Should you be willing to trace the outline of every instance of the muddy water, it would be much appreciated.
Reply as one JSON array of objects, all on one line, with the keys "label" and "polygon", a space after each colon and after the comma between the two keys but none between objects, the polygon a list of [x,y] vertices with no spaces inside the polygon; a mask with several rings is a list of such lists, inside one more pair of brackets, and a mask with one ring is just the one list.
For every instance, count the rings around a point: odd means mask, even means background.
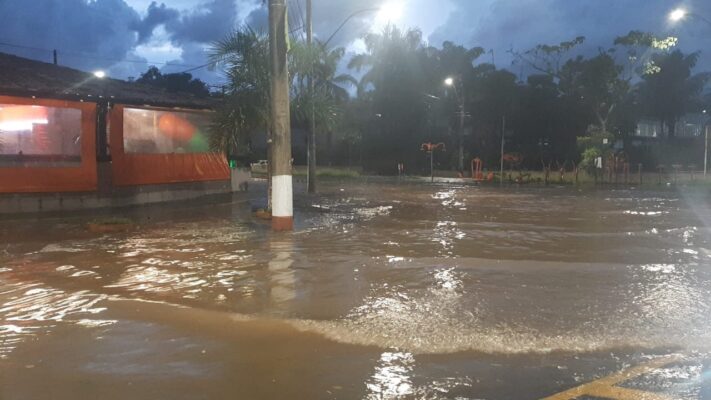
[{"label": "muddy water", "polygon": [[[249,202],[152,207],[120,213],[136,222],[131,231],[109,235],[91,234],[83,226],[94,216],[3,221],[0,230],[0,398],[186,398],[422,398],[531,399],[544,397],[656,355],[674,352],[697,358],[670,374],[683,384],[670,391],[679,398],[700,398],[711,333],[711,212],[707,195],[630,190],[582,192],[567,188],[500,190],[467,186],[378,183],[325,186],[319,197],[296,194],[296,232],[289,234],[271,234],[267,225],[251,217]],[[250,203],[259,203],[263,188],[258,185],[251,193]]]}]

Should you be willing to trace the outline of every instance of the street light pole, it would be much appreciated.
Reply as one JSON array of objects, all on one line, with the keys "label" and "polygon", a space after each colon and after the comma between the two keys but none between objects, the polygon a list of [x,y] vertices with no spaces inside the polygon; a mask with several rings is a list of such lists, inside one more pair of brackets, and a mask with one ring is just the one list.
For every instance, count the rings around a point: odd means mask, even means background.
[{"label": "street light pole", "polygon": [[350,20],[358,15],[363,13],[380,11],[380,8],[368,8],[364,9],[358,10],[354,12],[347,17],[345,19],[327,40],[323,43],[323,47],[326,48],[328,44],[336,35]]},{"label": "street light pole", "polygon": [[289,99],[289,82],[287,62],[287,9],[286,0],[269,0],[269,40],[271,80],[271,94],[272,150],[273,157],[272,176],[272,230],[277,231],[289,231],[293,229],[293,190],[292,186],[290,110]]},{"label": "street light pole", "polygon": [[688,11],[683,8],[678,8],[671,11],[669,15],[669,19],[673,22],[677,22],[687,17],[691,17],[696,18],[702,21],[707,24],[711,27],[711,20],[707,18],[702,15]]},{"label": "street light pole", "polygon": [[463,102],[459,105],[460,111],[460,121],[459,132],[458,155],[458,169],[461,174],[464,170],[464,153],[463,149],[464,123],[465,114],[464,110],[464,106]]},{"label": "street light pole", "polygon": [[[312,194],[317,192],[317,185],[316,130],[315,111],[313,101],[315,93],[313,57],[312,59],[307,80],[307,84],[311,98],[311,106],[309,122],[307,147],[307,192]],[[313,9],[312,0],[306,0],[306,29],[307,43],[311,57],[315,55],[313,47]],[[377,8],[369,8],[356,11],[348,16],[325,42],[320,47],[325,50],[330,42],[349,20],[362,13],[380,10]]]},{"label": "street light pole", "polygon": [[459,117],[458,148],[458,171],[461,173],[464,169],[464,154],[463,147],[464,125],[465,114],[464,105],[464,99],[460,94],[457,89],[455,78],[449,77],[444,80],[445,85],[449,86],[453,88],[456,96],[459,107]]},{"label": "street light pole", "polygon": [[[314,92],[314,64],[315,59],[311,58],[311,63],[307,81],[309,89],[309,94],[311,98],[311,106],[309,122],[308,142],[307,153],[308,162],[307,175],[307,193],[316,193],[316,134],[315,111],[313,102]],[[312,4],[312,0],[306,0],[306,25],[307,45],[312,58],[315,54],[312,47],[313,41],[313,32],[312,15],[313,11]]]}]

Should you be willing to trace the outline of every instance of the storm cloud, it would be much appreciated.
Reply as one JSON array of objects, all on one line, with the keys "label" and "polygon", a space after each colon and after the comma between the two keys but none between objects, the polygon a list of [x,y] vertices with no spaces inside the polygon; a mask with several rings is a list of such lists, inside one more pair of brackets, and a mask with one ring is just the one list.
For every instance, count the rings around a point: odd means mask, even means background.
[{"label": "storm cloud", "polygon": [[[711,2],[699,0],[681,0],[679,4],[663,0],[330,0],[314,0],[314,29],[316,37],[326,41],[349,15],[366,9],[348,21],[333,39],[331,46],[345,46],[351,55],[362,47],[358,40],[366,33],[379,30],[377,8],[390,2],[402,5],[403,15],[395,22],[399,27],[419,27],[429,44],[437,46],[446,40],[467,46],[480,46],[493,51],[481,59],[488,62],[495,61],[499,67],[511,68],[510,49],[524,50],[541,43],[555,43],[583,35],[588,39],[579,51],[593,55],[598,49],[610,47],[615,37],[634,29],[678,36],[683,51],[702,51],[699,69],[711,69],[711,50],[707,45],[711,39],[711,27],[691,19],[673,27],[665,18],[672,7],[681,5],[698,14],[711,16]],[[151,0],[44,0],[20,1],[0,0],[0,43],[0,50],[45,61],[51,61],[51,49],[58,49],[60,64],[87,70],[101,67],[117,77],[136,76],[148,68],[147,60],[155,62],[168,73],[206,64],[209,45],[239,26],[246,24],[265,32],[268,13],[263,0],[174,0],[162,2]],[[289,0],[290,27],[297,36],[303,36],[304,0]],[[201,68],[194,74],[211,82],[220,81],[220,74]],[[166,62],[180,65],[165,66]]]},{"label": "storm cloud", "polygon": [[552,44],[585,35],[586,41],[579,51],[585,54],[595,54],[600,48],[605,49],[613,45],[614,38],[635,30],[650,32],[660,36],[674,35],[678,37],[680,46],[685,52],[702,51],[700,68],[711,69],[711,49],[707,45],[711,40],[711,27],[692,19],[679,24],[671,24],[666,17],[673,7],[682,6],[701,15],[711,15],[711,2],[698,0],[675,3],[663,0],[606,0],[584,1],[554,0],[451,0],[459,11],[450,15],[449,19],[430,36],[430,41],[437,43],[447,39],[470,46],[478,45],[488,49],[494,49],[500,67],[510,67],[511,58],[507,51],[512,49],[520,51],[529,49],[538,44]]},{"label": "storm cloud", "polygon": [[168,7],[163,3],[159,5],[155,2],[152,2],[148,7],[146,16],[137,24],[134,27],[138,33],[138,43],[144,43],[150,39],[156,27],[158,26],[178,19],[180,15],[179,11]]},{"label": "storm cloud", "polygon": [[169,21],[166,25],[166,30],[171,34],[171,40],[180,43],[192,42],[207,43],[218,40],[234,28],[237,24],[238,9],[235,0],[214,0],[200,4],[195,8],[185,13],[179,18]]}]

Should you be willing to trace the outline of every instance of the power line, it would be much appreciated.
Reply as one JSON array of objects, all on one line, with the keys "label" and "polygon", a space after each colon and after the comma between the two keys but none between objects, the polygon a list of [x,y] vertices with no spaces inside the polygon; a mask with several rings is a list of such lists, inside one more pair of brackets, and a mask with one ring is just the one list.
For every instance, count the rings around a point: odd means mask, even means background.
[{"label": "power line", "polygon": [[197,66],[194,67],[183,71],[178,72],[180,73],[187,73],[200,69],[213,65],[218,63],[218,61],[212,61],[205,64]]},{"label": "power line", "polygon": [[[183,71],[177,72],[180,73],[187,73],[200,69],[214,65],[218,64],[220,62],[218,61],[213,61],[197,66],[191,68]],[[303,25],[289,31],[289,34],[292,35],[299,31],[301,31],[302,37],[304,33],[303,31],[304,27]],[[170,64],[173,65],[177,65],[175,64]]]},{"label": "power line", "polygon": [[[121,63],[119,62],[153,65],[159,65],[183,67],[196,67],[193,65],[172,63],[168,62],[158,62],[146,60],[114,59],[111,58],[97,57],[90,54],[92,53],[76,52],[57,50],[60,55],[89,60],[103,61]],[[0,46],[2,46],[48,52],[50,55],[55,49],[51,49],[14,44],[12,43],[0,42]]]},{"label": "power line", "polygon": [[[298,10],[299,16],[301,23],[301,28],[305,27],[306,25],[304,18],[300,0],[296,0],[296,5]],[[304,31],[302,28],[301,32],[302,39],[305,41],[306,40]]]}]

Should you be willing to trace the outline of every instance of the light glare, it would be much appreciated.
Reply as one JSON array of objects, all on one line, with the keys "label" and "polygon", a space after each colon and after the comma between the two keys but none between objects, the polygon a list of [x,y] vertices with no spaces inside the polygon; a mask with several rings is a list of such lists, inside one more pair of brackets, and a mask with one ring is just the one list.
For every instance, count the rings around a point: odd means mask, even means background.
[{"label": "light glare", "polygon": [[453,78],[449,77],[444,80],[445,85],[450,86],[452,86],[454,82]]},{"label": "light glare", "polygon": [[48,119],[29,119],[27,120],[13,120],[0,122],[0,131],[15,132],[32,131],[35,124],[48,124]]},{"label": "light glare", "polygon": [[106,73],[105,72],[101,70],[98,70],[94,72],[94,76],[101,79],[102,77],[103,79],[106,75]]},{"label": "light glare", "polygon": [[378,16],[378,20],[382,22],[388,23],[392,23],[398,21],[402,15],[403,11],[403,4],[398,2],[391,2],[383,5],[380,9]]},{"label": "light glare", "polygon": [[680,21],[681,20],[685,17],[687,13],[685,9],[680,8],[678,8],[674,10],[669,14],[669,19],[674,22]]}]

